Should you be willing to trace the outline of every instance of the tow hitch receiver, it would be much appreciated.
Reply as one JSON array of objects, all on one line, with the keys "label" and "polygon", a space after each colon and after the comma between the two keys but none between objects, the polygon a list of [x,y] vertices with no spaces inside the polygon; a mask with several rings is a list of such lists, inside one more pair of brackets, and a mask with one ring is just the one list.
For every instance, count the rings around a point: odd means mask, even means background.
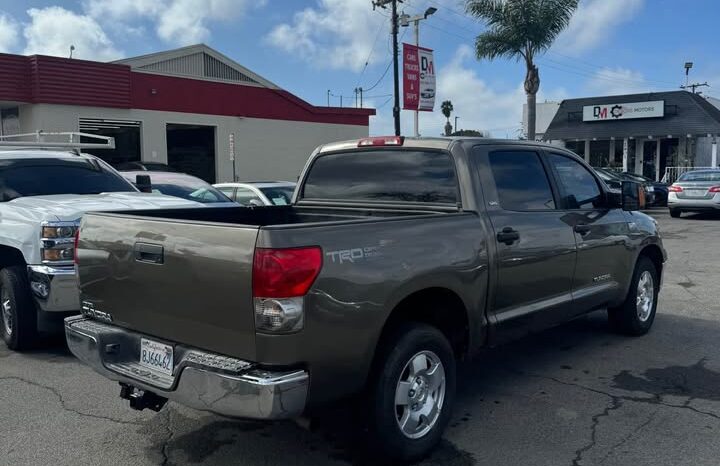
[{"label": "tow hitch receiver", "polygon": [[167,402],[167,398],[159,396],[154,393],[140,389],[128,384],[120,382],[121,389],[120,396],[123,399],[128,400],[131,408],[137,410],[141,411],[148,408],[156,412],[159,412]]}]

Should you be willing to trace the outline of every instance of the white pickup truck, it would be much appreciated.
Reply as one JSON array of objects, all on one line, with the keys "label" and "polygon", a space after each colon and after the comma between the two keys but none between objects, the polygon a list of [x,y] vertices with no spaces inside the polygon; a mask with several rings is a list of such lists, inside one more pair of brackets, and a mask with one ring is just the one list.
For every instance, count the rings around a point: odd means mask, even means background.
[{"label": "white pickup truck", "polygon": [[[79,313],[80,305],[73,261],[76,230],[83,214],[90,211],[108,211],[200,206],[195,202],[164,195],[141,193],[110,166],[98,158],[75,150],[45,149],[21,147],[10,149],[4,147],[16,146],[0,139],[0,335],[10,349],[18,350],[30,347],[41,333],[62,331],[62,319],[72,313]],[[62,147],[61,143],[49,147]]]}]

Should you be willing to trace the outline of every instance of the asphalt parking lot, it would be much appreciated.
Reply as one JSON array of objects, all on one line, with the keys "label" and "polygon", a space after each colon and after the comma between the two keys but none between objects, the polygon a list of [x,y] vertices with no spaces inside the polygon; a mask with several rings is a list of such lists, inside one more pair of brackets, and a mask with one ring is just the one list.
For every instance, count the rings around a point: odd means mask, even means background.
[{"label": "asphalt parking lot", "polygon": [[[652,212],[659,220],[669,255],[655,326],[649,336],[633,339],[610,334],[603,315],[597,314],[496,349],[461,367],[458,401],[453,420],[439,449],[421,464],[462,466],[479,465],[716,465],[720,463],[720,251],[717,246],[720,218],[695,215],[671,220],[664,209]],[[26,354],[11,353],[0,343],[0,465],[152,465],[351,465],[376,464],[358,441],[347,411],[342,407],[304,428],[293,422],[270,424],[233,421],[168,404],[161,413],[131,411],[118,397],[118,387],[75,361],[61,343]]]}]

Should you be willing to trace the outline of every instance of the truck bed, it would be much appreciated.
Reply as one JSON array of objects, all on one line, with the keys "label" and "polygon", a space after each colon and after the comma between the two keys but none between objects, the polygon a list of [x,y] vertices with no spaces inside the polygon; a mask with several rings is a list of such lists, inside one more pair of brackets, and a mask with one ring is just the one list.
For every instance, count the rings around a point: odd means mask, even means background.
[{"label": "truck bed", "polygon": [[235,207],[221,207],[139,210],[114,212],[110,215],[157,218],[171,221],[188,222],[216,223],[255,227],[268,227],[287,226],[303,224],[316,224],[365,221],[375,218],[385,218],[430,215],[442,214],[442,209],[435,210],[426,206],[422,208],[412,209],[403,209],[388,207],[369,208],[365,206],[355,207],[350,205],[346,207],[328,206],[266,206],[249,208],[241,206]]}]

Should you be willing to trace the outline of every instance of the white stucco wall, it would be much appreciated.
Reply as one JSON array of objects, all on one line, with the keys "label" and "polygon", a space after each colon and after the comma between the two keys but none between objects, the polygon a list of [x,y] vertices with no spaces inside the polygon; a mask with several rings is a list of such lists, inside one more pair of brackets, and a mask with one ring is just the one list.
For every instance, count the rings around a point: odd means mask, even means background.
[{"label": "white stucco wall", "polygon": [[[558,111],[560,104],[559,102],[544,102],[536,104],[536,139],[541,139]],[[527,104],[523,104],[523,109],[522,130],[524,135],[527,135],[528,121],[528,111]]]},{"label": "white stucco wall", "polygon": [[141,152],[143,161],[167,162],[166,124],[171,123],[215,126],[216,130],[216,172],[218,182],[232,181],[232,163],[229,156],[230,149],[229,134],[234,133],[237,176],[242,180],[295,180],[310,154],[319,145],[334,141],[364,137],[368,136],[368,126],[315,123],[290,121],[141,110],[42,104],[20,106],[20,117],[21,133],[32,132],[38,129],[49,131],[79,131],[79,118],[100,118],[141,121]]}]

